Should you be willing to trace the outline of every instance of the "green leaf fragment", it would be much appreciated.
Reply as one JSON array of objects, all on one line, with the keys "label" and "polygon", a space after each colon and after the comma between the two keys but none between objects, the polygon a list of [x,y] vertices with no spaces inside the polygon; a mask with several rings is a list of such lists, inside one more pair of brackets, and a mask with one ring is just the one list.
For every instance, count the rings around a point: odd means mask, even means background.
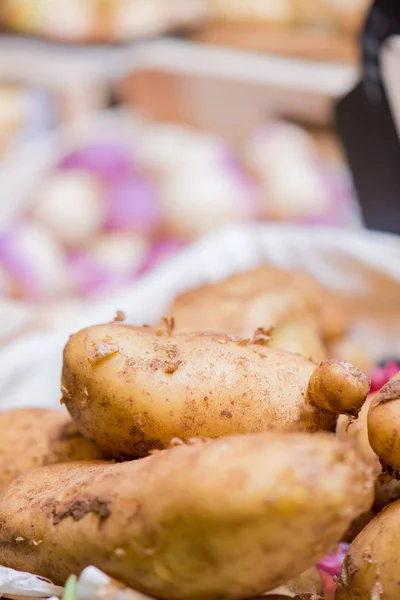
[{"label": "green leaf fragment", "polygon": [[77,578],[75,575],[71,575],[68,579],[65,585],[62,600],[76,600],[76,596]]}]

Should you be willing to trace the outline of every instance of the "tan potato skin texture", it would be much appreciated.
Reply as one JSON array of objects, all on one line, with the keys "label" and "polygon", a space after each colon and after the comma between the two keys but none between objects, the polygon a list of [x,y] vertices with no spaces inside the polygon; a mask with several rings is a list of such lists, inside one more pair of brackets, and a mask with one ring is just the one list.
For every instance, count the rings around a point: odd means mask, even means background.
[{"label": "tan potato skin texture", "polygon": [[[379,476],[382,470],[379,459],[371,447],[368,438],[368,429],[367,420],[370,407],[374,400],[376,394],[371,394],[367,399],[359,414],[357,419],[350,422],[347,416],[343,415],[339,415],[337,423],[336,432],[339,439],[343,441],[351,440],[360,457],[371,469],[377,479],[375,486],[375,501],[374,506],[375,514],[388,504],[396,500],[400,497],[400,482],[395,479],[390,480],[389,476],[382,480],[380,480]],[[375,515],[371,513],[365,516],[365,524]]]},{"label": "tan potato skin texture", "polygon": [[8,484],[22,473],[39,466],[63,462],[89,459],[90,460],[108,458],[100,448],[82,436],[66,411],[61,410],[37,409],[26,408],[0,412],[0,492],[4,489]]},{"label": "tan potato skin texture", "polygon": [[[154,330],[118,324],[109,324],[85,329],[72,336],[65,347],[62,382],[63,400],[83,435],[96,441],[100,446],[134,456],[146,456],[151,449],[160,449],[168,446],[172,438],[208,437],[215,438],[224,435],[264,431],[273,428],[286,431],[301,430],[312,431],[333,429],[336,417],[306,402],[307,385],[316,365],[302,357],[258,345],[242,346],[227,336],[218,334],[184,334],[173,336],[156,336]],[[102,360],[102,355],[115,352]]]},{"label": "tan potato skin texture", "polygon": [[376,598],[380,600],[398,600],[400,587],[400,499],[385,508],[364,528],[351,545],[343,565],[335,600],[370,600]]},{"label": "tan potato skin texture", "polygon": [[371,467],[377,476],[380,474],[381,470],[379,459],[371,447],[368,437],[368,432],[367,421],[369,408],[374,398],[375,394],[370,394],[360,411],[357,419],[349,421],[349,418],[345,415],[339,415],[336,427],[336,433],[340,440],[344,441],[347,439],[352,440],[359,453],[361,458]]},{"label": "tan potato skin texture", "polygon": [[371,505],[373,493],[372,480],[353,452],[328,433],[304,434],[263,433],[228,437],[201,444],[182,446],[163,451],[141,460],[117,464],[97,463],[68,463],[34,470],[20,477],[0,497],[0,564],[13,568],[38,573],[62,584],[70,573],[79,573],[85,566],[92,564],[134,589],[162,599],[202,600],[222,598],[233,600],[252,597],[285,583],[289,573],[294,577],[316,563],[326,552],[331,551],[354,517]]},{"label": "tan potato skin texture", "polygon": [[204,284],[177,297],[168,311],[167,316],[175,318],[177,330],[181,332],[204,331],[221,331],[244,337],[251,336],[257,327],[267,328],[286,323],[298,323],[316,326],[322,337],[327,341],[342,337],[349,328],[348,318],[338,299],[332,297],[332,294],[306,273],[279,269],[271,265],[264,265],[255,269],[236,274],[221,282]]},{"label": "tan potato skin texture", "polygon": [[370,445],[382,461],[399,471],[400,465],[400,373],[395,376],[376,393],[373,400],[370,405],[367,419],[368,423],[368,433]]}]

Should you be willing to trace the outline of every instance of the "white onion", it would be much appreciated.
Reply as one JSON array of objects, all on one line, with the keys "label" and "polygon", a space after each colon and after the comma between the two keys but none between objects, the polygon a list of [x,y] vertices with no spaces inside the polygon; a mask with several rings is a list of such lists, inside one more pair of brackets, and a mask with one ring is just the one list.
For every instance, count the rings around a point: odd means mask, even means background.
[{"label": "white onion", "polygon": [[245,149],[245,156],[248,164],[257,174],[264,188],[265,194],[265,205],[266,215],[274,218],[290,220],[300,220],[310,217],[320,217],[330,212],[333,196],[333,192],[324,173],[311,137],[299,127],[286,123],[275,123],[265,127],[256,133],[249,141]]},{"label": "white onion", "polygon": [[98,236],[86,246],[86,250],[89,256],[100,266],[104,269],[112,273],[130,274],[136,272],[143,261],[148,249],[148,242],[144,237],[132,234],[103,234]]},{"label": "white onion", "polygon": [[146,239],[132,234],[102,234],[91,241],[84,248],[70,253],[69,258],[70,271],[77,293],[84,296],[103,295],[122,287],[134,279],[139,272],[148,250],[148,243]]},{"label": "white onion", "polygon": [[33,222],[22,222],[0,239],[0,262],[16,282],[23,296],[30,299],[38,299],[46,297],[55,297],[70,293],[71,289],[71,283],[64,253],[56,238],[43,227]]},{"label": "white onion", "polygon": [[33,207],[33,213],[36,219],[51,230],[62,242],[68,245],[77,245],[96,233],[101,227],[105,218],[105,203],[101,189],[95,178],[89,174],[78,171],[67,171],[54,174],[47,179],[36,193],[36,200]]},{"label": "white onion", "polygon": [[227,224],[251,219],[255,216],[257,204],[255,198],[256,193],[249,181],[233,173],[231,169],[222,167],[217,164],[204,165],[200,164],[172,173],[165,178],[161,186],[161,202],[166,228],[172,234],[187,239],[194,238],[216,229]]}]

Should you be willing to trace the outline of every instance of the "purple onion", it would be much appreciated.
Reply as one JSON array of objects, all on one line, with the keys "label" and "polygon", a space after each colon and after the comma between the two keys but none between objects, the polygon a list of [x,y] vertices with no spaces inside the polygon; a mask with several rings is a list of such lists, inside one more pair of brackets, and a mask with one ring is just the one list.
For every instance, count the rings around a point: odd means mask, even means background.
[{"label": "purple onion", "polygon": [[341,543],[338,547],[337,551],[333,553],[327,555],[319,562],[317,566],[320,570],[329,575],[334,576],[339,576],[340,574],[342,564],[346,554],[349,548],[349,544]]},{"label": "purple onion", "polygon": [[63,170],[74,169],[81,169],[89,171],[93,174],[107,180],[125,176],[130,172],[132,160],[130,151],[119,142],[105,141],[100,141],[89,144],[70,153],[63,157],[59,164],[59,168]]},{"label": "purple onion", "polygon": [[260,191],[256,181],[252,178],[239,159],[234,153],[228,150],[222,156],[221,164],[237,183],[238,189],[242,190],[244,200],[248,206],[249,212],[248,219],[261,219],[263,215],[263,209]]},{"label": "purple onion", "polygon": [[31,300],[35,300],[55,297],[69,293],[70,289],[66,259],[62,248],[55,237],[50,234],[46,229],[32,222],[21,222],[0,237],[0,263],[10,275],[22,297]]},{"label": "purple onion", "polygon": [[151,270],[164,261],[178,253],[185,245],[183,241],[173,238],[167,238],[165,239],[161,239],[154,243],[149,252],[140,270],[139,274],[143,274]]},{"label": "purple onion", "polygon": [[110,182],[107,195],[108,209],[108,213],[106,219],[106,227],[109,231],[132,232],[143,234],[149,234],[154,232],[160,224],[161,216],[156,189],[152,182],[142,174],[123,178]]},{"label": "purple onion", "polygon": [[86,297],[91,297],[96,295],[105,294],[115,290],[127,284],[130,280],[124,275],[111,273],[100,265],[87,253],[81,250],[70,252],[68,259],[71,276],[74,283],[75,291],[80,295]]}]

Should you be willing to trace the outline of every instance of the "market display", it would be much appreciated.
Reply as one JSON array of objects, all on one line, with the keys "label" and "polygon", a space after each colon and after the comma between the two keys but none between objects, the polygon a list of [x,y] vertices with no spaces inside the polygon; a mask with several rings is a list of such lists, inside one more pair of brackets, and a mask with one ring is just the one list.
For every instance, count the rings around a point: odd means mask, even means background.
[{"label": "market display", "polygon": [[[229,598],[242,600],[262,594],[302,598],[322,593],[326,599],[334,598],[334,581],[349,547],[356,561],[363,560],[359,544],[370,531],[381,508],[400,497],[396,476],[396,454],[388,449],[395,432],[395,421],[385,414],[396,404],[398,375],[380,389],[380,382],[394,371],[394,361],[372,372],[375,392],[367,397],[371,381],[356,367],[333,358],[313,361],[298,352],[307,330],[327,356],[330,342],[340,340],[352,328],[348,313],[334,295],[309,276],[265,265],[204,288],[212,290],[213,305],[225,326],[224,334],[203,327],[197,307],[190,308],[200,318],[179,329],[179,309],[183,297],[179,295],[165,319],[152,326],[126,326],[121,312],[112,323],[89,327],[72,335],[64,347],[61,391],[72,421],[62,411],[26,410],[3,412],[4,433],[1,447],[4,489],[0,497],[0,564],[4,567],[37,574],[61,585],[91,564],[127,586],[156,599]],[[250,328],[248,320],[237,321],[227,309],[240,299],[242,314],[258,318],[252,303],[258,297],[268,319],[247,338],[231,332],[228,323]],[[346,576],[351,558],[346,557],[337,593],[339,598],[355,597],[363,588],[362,574]],[[373,452],[378,440],[384,441],[379,458]],[[202,298],[202,288],[184,294]],[[277,302],[277,298],[289,298],[288,289],[292,289],[291,302]],[[370,571],[364,580],[371,584]],[[378,458],[385,461],[383,472]]]},{"label": "market display", "polygon": [[46,0],[2,0],[0,7],[0,23],[6,30],[69,42],[88,43],[101,42],[116,43],[144,36],[158,34],[171,30],[195,25],[202,22],[207,14],[207,0],[149,0],[91,0],[58,0],[57,5],[53,5]]},{"label": "market display", "polygon": [[[400,269],[398,237],[365,230],[348,163],[335,132],[334,116],[339,102],[359,79],[361,37],[367,75],[378,79],[378,36],[397,29],[386,5],[359,0],[0,0],[0,206],[0,597],[21,600],[399,600],[400,498],[400,348],[399,343]],[[385,144],[384,127],[374,132],[367,115],[363,132]],[[396,40],[390,40],[379,63],[386,66],[387,48],[396,56]],[[390,111],[397,102],[388,93]],[[365,18],[372,27],[361,33]],[[355,92],[371,92],[360,84]]]},{"label": "market display", "polygon": [[[29,188],[23,209],[0,235],[0,295],[47,306],[65,301],[97,298],[127,285],[178,251],[189,242],[222,226],[246,221],[263,220],[287,221],[310,224],[318,223],[351,227],[359,225],[358,209],[346,180],[346,173],[340,159],[321,155],[313,138],[299,127],[288,123],[271,123],[252,135],[241,149],[236,149],[218,136],[171,124],[141,124],[134,129],[131,122],[122,120],[119,126],[132,127],[132,139],[129,144],[118,135],[91,134],[87,141],[75,142]],[[292,177],[287,179],[286,169],[290,170]],[[286,168],[277,169],[278,162]]]}]

